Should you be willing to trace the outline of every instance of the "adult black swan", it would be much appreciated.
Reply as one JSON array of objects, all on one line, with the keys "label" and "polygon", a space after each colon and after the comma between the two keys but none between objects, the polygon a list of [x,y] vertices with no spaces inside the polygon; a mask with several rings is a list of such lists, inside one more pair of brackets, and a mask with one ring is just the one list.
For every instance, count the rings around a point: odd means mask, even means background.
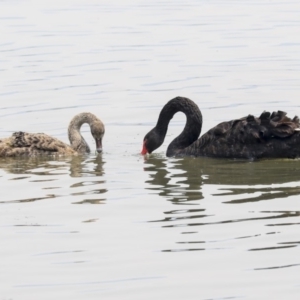
[{"label": "adult black swan", "polygon": [[272,112],[263,112],[258,118],[251,115],[242,118],[220,123],[198,138],[200,134],[202,125],[202,116],[198,107],[194,102],[187,98],[181,97],[176,97],[168,102],[161,111],[156,125],[151,131],[146,134],[143,143],[143,148],[141,154],[151,153],[156,149],[161,146],[167,133],[168,125],[174,114],[180,111],[184,113],[187,119],[183,132],[171,142],[167,149],[166,156],[171,157],[196,156],[218,157],[221,158],[241,158],[248,159],[271,158],[295,158],[300,156],[300,133],[299,118],[296,116],[292,119],[286,116],[286,113],[282,111]]},{"label": "adult black swan", "polygon": [[87,153],[91,152],[89,146],[80,133],[81,126],[85,123],[90,124],[91,132],[96,144],[96,149],[98,153],[102,153],[102,140],[105,130],[104,126],[101,120],[91,113],[85,112],[74,116],[69,125],[68,130],[68,134],[70,142],[70,146],[61,141],[44,133],[35,133],[17,132],[13,133],[11,137],[0,139],[0,157],[36,156],[37,155],[73,155]]}]

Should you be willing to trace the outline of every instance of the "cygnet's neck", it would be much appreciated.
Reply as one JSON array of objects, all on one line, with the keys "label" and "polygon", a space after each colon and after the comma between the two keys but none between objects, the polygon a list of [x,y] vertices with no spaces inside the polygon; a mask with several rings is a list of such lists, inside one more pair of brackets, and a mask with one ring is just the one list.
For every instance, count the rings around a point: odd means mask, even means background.
[{"label": "cygnet's neck", "polygon": [[90,125],[90,127],[93,122],[99,121],[99,119],[94,115],[90,113],[81,113],[77,115],[76,115],[70,122],[68,129],[68,135],[71,146],[75,151],[82,153],[90,153],[90,149],[87,143],[81,134],[80,131],[81,126],[86,123]]}]

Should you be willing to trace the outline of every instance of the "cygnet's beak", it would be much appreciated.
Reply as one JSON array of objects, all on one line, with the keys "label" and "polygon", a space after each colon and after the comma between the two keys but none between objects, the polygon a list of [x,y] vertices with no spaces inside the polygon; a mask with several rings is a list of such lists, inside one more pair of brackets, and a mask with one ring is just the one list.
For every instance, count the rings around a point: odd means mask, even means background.
[{"label": "cygnet's beak", "polygon": [[95,139],[96,143],[96,150],[98,153],[102,153],[102,139]]}]

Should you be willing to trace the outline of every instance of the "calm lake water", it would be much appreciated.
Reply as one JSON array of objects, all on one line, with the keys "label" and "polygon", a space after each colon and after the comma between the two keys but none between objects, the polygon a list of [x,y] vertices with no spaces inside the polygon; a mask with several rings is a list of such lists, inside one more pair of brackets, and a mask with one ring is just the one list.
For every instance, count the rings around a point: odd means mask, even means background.
[{"label": "calm lake water", "polygon": [[[179,95],[193,99],[200,106],[204,119],[203,132],[220,122],[251,114],[258,115],[264,110],[285,110],[290,115],[300,114],[300,2],[295,0],[285,1],[250,0],[202,1],[191,0],[157,1],[130,0],[120,1],[91,0],[61,1],[1,1],[0,6],[0,74],[1,78],[0,101],[0,135],[5,138],[15,131],[45,132],[67,142],[67,125],[76,112],[90,111],[99,116],[106,125],[103,154],[61,158],[0,159],[0,300],[19,299],[204,299],[300,299],[300,237],[300,160],[268,160],[255,162],[201,158],[174,159],[165,157],[166,145],[184,128],[185,116],[178,114],[172,121],[164,145],[147,158],[140,155],[143,137],[155,124],[161,108],[169,100]],[[83,132],[91,147],[95,148],[87,126],[83,126]]]}]

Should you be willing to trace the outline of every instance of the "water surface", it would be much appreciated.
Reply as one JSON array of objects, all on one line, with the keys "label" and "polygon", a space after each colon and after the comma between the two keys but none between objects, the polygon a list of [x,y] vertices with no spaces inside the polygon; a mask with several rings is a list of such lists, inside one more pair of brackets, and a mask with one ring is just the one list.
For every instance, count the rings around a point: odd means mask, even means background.
[{"label": "water surface", "polygon": [[[67,142],[67,123],[77,112],[90,111],[98,115],[106,125],[103,154],[98,156],[94,153],[78,157],[0,159],[0,241],[0,299],[51,299],[55,298],[90,299],[267,299],[299,299],[300,287],[298,278],[299,268],[300,160],[247,161],[200,158],[165,158],[167,144],[184,128],[185,116],[177,115],[173,118],[164,145],[147,158],[139,154],[144,135],[154,126],[160,110],[166,101],[178,95],[189,97],[198,104],[204,117],[203,132],[222,121],[253,114],[258,115],[264,110],[285,110],[292,116],[299,114],[300,76],[299,2],[295,1],[174,1],[170,2],[154,1],[65,1],[55,2],[46,0],[42,2],[0,1],[0,22],[1,26],[0,61],[1,88],[0,93],[0,133],[3,138],[15,131],[44,132]],[[83,133],[92,148],[96,148],[87,126],[83,126]]]}]

